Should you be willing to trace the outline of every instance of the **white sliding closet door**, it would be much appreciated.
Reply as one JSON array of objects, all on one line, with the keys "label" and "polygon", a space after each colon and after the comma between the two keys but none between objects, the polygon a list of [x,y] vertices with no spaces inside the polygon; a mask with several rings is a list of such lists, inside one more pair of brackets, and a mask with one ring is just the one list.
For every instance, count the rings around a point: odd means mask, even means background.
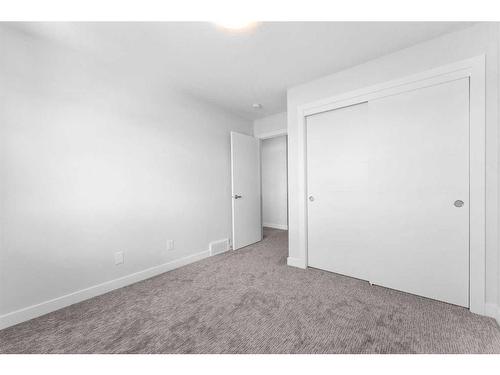
[{"label": "white sliding closet door", "polygon": [[463,306],[469,306],[469,78],[457,80],[409,91],[307,117],[308,229],[308,265],[314,267],[370,281],[375,284]]}]

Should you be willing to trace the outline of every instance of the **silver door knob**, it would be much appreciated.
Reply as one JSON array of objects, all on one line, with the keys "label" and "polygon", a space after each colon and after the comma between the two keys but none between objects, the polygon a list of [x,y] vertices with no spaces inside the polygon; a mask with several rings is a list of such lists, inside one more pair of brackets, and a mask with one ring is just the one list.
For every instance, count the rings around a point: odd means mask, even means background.
[{"label": "silver door knob", "polygon": [[454,206],[459,208],[463,206],[464,204],[465,203],[461,200],[457,200],[454,202]]},{"label": "silver door knob", "polygon": [[240,195],[236,195],[235,194],[234,199],[239,199],[243,197]]},{"label": "silver door knob", "polygon": [[315,198],[313,197],[315,196],[310,195],[308,199],[309,199],[309,201],[313,202]]}]

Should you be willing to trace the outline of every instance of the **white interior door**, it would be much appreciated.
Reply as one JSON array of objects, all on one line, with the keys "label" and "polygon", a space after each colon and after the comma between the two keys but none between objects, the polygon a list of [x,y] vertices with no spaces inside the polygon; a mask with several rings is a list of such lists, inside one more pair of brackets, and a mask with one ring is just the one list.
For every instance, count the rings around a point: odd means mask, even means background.
[{"label": "white interior door", "polygon": [[469,81],[465,78],[433,86],[414,90],[307,117],[308,219],[308,265],[365,280],[376,284],[463,306],[469,305]]},{"label": "white interior door", "polygon": [[260,142],[257,138],[239,133],[231,132],[231,161],[232,183],[232,211],[233,249],[237,249],[262,240],[261,193],[260,154]]}]

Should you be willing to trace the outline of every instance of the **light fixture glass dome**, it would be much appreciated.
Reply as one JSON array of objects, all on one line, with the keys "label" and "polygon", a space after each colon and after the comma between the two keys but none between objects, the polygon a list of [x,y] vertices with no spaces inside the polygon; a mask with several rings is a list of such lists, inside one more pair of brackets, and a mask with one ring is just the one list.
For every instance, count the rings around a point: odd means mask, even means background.
[{"label": "light fixture glass dome", "polygon": [[241,20],[227,20],[225,21],[215,22],[216,25],[220,27],[228,30],[237,31],[249,30],[255,27],[257,23],[256,22]]}]

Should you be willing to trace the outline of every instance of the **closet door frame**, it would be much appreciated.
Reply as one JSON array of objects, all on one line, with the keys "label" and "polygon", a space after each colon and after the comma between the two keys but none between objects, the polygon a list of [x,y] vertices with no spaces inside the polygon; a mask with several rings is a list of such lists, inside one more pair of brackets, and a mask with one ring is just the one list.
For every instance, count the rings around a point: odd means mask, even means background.
[{"label": "closet door frame", "polygon": [[485,315],[485,243],[486,187],[485,178],[486,174],[485,145],[485,55],[476,57],[413,75],[400,79],[364,88],[333,97],[326,98],[302,105],[297,108],[298,114],[298,140],[300,145],[299,158],[301,172],[300,176],[299,203],[300,210],[298,228],[298,236],[300,240],[300,258],[288,258],[288,265],[303,268],[308,267],[307,238],[307,160],[306,140],[307,134],[307,117],[316,114],[404,92],[451,81],[462,78],[469,78],[470,122],[470,171],[470,225],[470,277],[469,281],[470,299],[470,311],[481,315]]}]

